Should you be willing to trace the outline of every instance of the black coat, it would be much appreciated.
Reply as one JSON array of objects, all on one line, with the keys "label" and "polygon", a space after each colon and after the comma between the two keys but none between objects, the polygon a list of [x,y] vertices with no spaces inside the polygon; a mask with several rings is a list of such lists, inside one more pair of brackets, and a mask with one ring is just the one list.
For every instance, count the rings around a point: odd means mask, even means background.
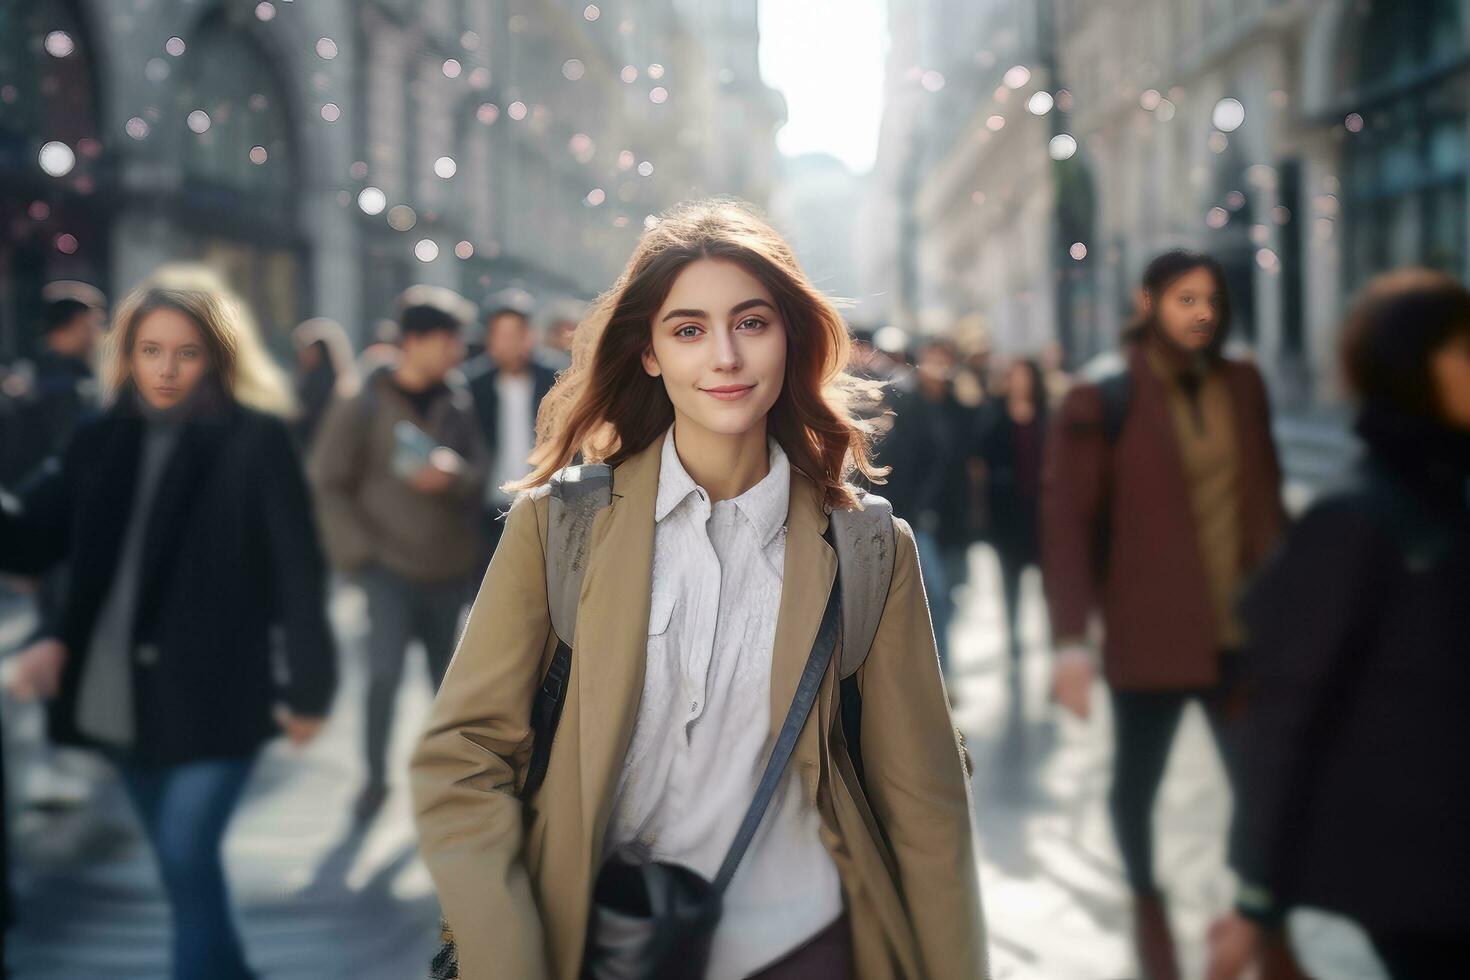
[{"label": "black coat", "polygon": [[1003,401],[994,403],[993,412],[978,441],[978,454],[985,464],[985,484],[989,537],[996,549],[1023,563],[1039,562],[1039,515],[1041,476],[1047,427],[1047,416],[1039,411],[1030,428],[1035,444],[1033,454],[1025,460],[1021,451],[1021,426],[1013,420]]},{"label": "black coat", "polygon": [[[498,450],[498,425],[500,400],[496,385],[499,369],[487,355],[482,355],[465,365],[464,372],[473,400],[482,435],[492,467]],[[533,362],[527,367],[532,379],[532,394],[531,417],[534,421],[541,402],[554,384],[557,376],[553,370],[541,364]]]},{"label": "black coat", "polygon": [[33,388],[29,395],[16,403],[16,413],[0,447],[0,480],[15,482],[26,476],[49,456],[62,450],[79,424],[97,413],[98,385],[91,369],[85,360],[64,356],[49,350],[38,355],[34,360],[35,378]]},{"label": "black coat", "polygon": [[[247,754],[279,732],[272,711],[278,701],[304,717],[325,715],[336,683],[335,645],[325,615],[325,571],[301,468],[283,421],[231,404],[187,421],[162,475],[147,523],[132,639],[136,758],[162,764]],[[22,490],[20,511],[0,517],[0,568],[33,575],[65,560],[73,571],[57,634],[69,651],[60,691],[50,713],[52,738],[61,743],[88,744],[75,725],[76,698],[94,624],[108,593],[135,491],[144,421],[130,408],[118,407],[79,429],[65,454]]]},{"label": "black coat", "polygon": [[[1379,442],[1352,483],[1311,507],[1251,589],[1243,608],[1252,639],[1246,656],[1252,702],[1246,723],[1233,851],[1241,877],[1274,895],[1277,913],[1294,905],[1314,905],[1352,916],[1371,932],[1470,931],[1470,729],[1470,513],[1467,509],[1470,436],[1442,433],[1440,438],[1389,425],[1398,434]],[[1385,427],[1369,424],[1364,434],[1381,435]]]},{"label": "black coat", "polygon": [[895,515],[908,521],[916,530],[933,533],[938,531],[940,522],[939,509],[945,458],[941,434],[933,419],[934,409],[916,389],[916,380],[911,373],[890,384],[884,391],[886,408],[893,413],[887,417],[887,429],[874,442],[874,459],[878,465],[892,468],[883,482],[871,488],[890,502]]}]

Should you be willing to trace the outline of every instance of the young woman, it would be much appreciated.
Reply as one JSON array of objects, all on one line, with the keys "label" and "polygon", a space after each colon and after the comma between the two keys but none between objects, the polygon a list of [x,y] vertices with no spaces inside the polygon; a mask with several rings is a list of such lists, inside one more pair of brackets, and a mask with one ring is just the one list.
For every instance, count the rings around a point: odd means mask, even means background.
[{"label": "young woman", "polygon": [[1297,904],[1334,910],[1361,923],[1393,980],[1435,980],[1463,976],[1470,959],[1470,799],[1459,780],[1470,765],[1464,710],[1470,695],[1470,375],[1470,293],[1456,279],[1428,270],[1403,270],[1371,282],[1347,319],[1343,334],[1346,375],[1360,402],[1356,429],[1368,451],[1349,481],[1313,504],[1245,598],[1244,613],[1250,632],[1248,680],[1254,693],[1243,742],[1241,799],[1236,814],[1240,914],[1216,926],[1211,980],[1236,977],[1251,957],[1266,958],[1284,914]]},{"label": "young woman", "polygon": [[[72,572],[56,640],[45,657],[22,664],[20,686],[52,699],[50,721],[55,741],[97,747],[116,762],[157,857],[174,918],[172,975],[179,980],[250,977],[231,915],[220,853],[222,837],[261,744],[283,731],[298,746],[313,738],[327,710],[335,683],[334,644],[324,614],[324,572],[303,477],[281,411],[290,405],[284,379],[269,361],[241,307],[205,273],[172,268],[129,295],[117,312],[104,367],[111,406],[100,419],[80,427],[60,463],[23,491],[20,511],[0,517],[0,561],[10,572],[37,573],[64,560]],[[278,684],[273,661],[283,652],[287,678]]]},{"label": "young woman", "polygon": [[[818,631],[838,563],[823,535],[831,510],[857,503],[843,477],[854,467],[871,475],[865,431],[848,415],[848,396],[862,383],[842,373],[849,347],[845,325],[773,230],[741,204],[717,200],[677,208],[646,233],[618,283],[579,331],[573,366],[547,399],[528,492],[517,500],[412,764],[422,852],[457,940],[462,978],[579,976],[594,884],[605,860],[672,862],[712,879],[751,798]],[[727,893],[710,955],[708,977],[964,977],[985,975],[985,953],[966,772],[949,719],[912,533],[897,521],[895,571],[875,641],[861,671],[863,780],[858,780],[841,732],[836,677],[828,670],[776,798]],[[613,502],[592,524],[567,698],[543,785],[524,803],[515,795],[531,748],[531,700],[557,641],[550,628],[544,555],[549,501],[540,487],[577,455],[614,465]]]},{"label": "young woman", "polygon": [[1047,418],[1046,390],[1040,366],[1033,360],[1019,360],[1008,367],[1001,404],[981,435],[978,455],[983,463],[988,509],[992,525],[990,540],[997,553],[1012,662],[1019,662],[1022,651],[1019,632],[1019,606],[1022,575],[1027,567],[1039,564],[1040,554],[1038,513]]},{"label": "young woman", "polygon": [[1281,526],[1280,478],[1264,386],[1255,367],[1223,356],[1230,320],[1224,276],[1218,263],[1206,255],[1175,250],[1153,259],[1143,275],[1139,322],[1129,331],[1124,372],[1074,389],[1059,410],[1047,447],[1041,516],[1044,575],[1057,654],[1054,697],[1071,712],[1085,718],[1095,669],[1087,631],[1090,611],[1100,605],[1105,635],[1100,661],[1111,695],[1115,745],[1111,814],[1135,911],[1135,940],[1143,975],[1154,980],[1177,977],[1176,955],[1153,868],[1151,813],[1179,719],[1189,700],[1201,702],[1230,776],[1236,771],[1232,734],[1239,708],[1238,649],[1244,636],[1232,609],[1236,592],[1274,546]]}]

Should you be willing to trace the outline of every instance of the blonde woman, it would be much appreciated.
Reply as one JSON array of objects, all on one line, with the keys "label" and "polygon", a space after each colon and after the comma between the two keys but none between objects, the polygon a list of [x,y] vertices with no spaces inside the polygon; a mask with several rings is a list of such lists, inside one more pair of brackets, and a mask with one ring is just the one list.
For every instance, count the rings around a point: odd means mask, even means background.
[{"label": "blonde woman", "polygon": [[[335,686],[335,647],[324,614],[324,571],[305,485],[283,415],[292,405],[284,377],[269,360],[241,306],[202,270],[171,267],[134,291],[118,309],[103,368],[109,406],[100,418],[80,428],[62,458],[21,492],[21,508],[0,518],[0,563],[9,571],[35,574],[63,561],[73,570],[71,584],[48,655],[22,664],[20,684],[51,701],[51,733],[57,742],[96,747],[115,762],[156,853],[174,919],[172,977],[233,979],[251,976],[231,916],[220,851],[223,834],[262,744],[283,732],[299,746],[319,730]],[[278,628],[283,638],[288,673],[283,684],[273,675],[271,631]]]},{"label": "blonde woman", "polygon": [[[834,511],[859,505],[848,474],[882,475],[869,459],[866,428],[849,414],[848,399],[868,386],[842,373],[850,340],[841,316],[800,270],[788,245],[760,218],[736,202],[717,200],[676,208],[644,235],[623,276],[579,332],[574,363],[547,400],[527,492],[514,506],[412,765],[420,845],[455,937],[463,980],[597,976],[831,980],[982,977],[985,957],[968,782],[950,720],[912,532],[892,521],[892,586],[861,606],[879,624],[864,664],[839,683],[837,662],[817,657],[837,586],[838,559],[825,534]],[[611,502],[591,523],[565,699],[540,787],[528,792],[533,696],[556,648],[544,556],[550,501],[542,487],[577,454],[612,466]],[[709,880],[737,853],[738,872],[720,876],[717,922],[706,917],[677,944],[691,955],[616,973],[617,937],[588,923],[613,922],[644,870],[673,866],[675,881]],[[796,746],[748,850],[732,847],[779,738],[797,691],[813,694],[817,705],[799,723]],[[862,716],[852,727],[837,719],[858,705]]]}]

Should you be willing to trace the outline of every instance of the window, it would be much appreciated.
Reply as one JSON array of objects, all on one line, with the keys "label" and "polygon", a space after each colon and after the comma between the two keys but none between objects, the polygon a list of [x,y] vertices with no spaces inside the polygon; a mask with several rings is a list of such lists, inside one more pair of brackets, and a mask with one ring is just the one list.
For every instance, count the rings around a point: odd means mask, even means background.
[{"label": "window", "polygon": [[1350,285],[1356,285],[1375,273],[1404,264],[1423,264],[1463,275],[1467,262],[1466,219],[1466,115],[1470,110],[1464,66],[1466,53],[1456,0],[1428,0],[1420,5],[1377,1],[1363,14],[1356,26],[1357,58],[1344,59],[1355,73],[1346,86],[1357,94],[1357,103],[1348,109],[1362,117],[1361,130],[1346,133],[1343,186],[1349,218],[1345,260]]},{"label": "window", "polygon": [[293,159],[286,96],[272,67],[248,31],[217,18],[203,24],[187,49],[183,83],[178,87],[178,117],[183,127],[183,163],[187,181],[198,186],[227,191],[243,191],[274,198],[284,206],[293,186]]}]

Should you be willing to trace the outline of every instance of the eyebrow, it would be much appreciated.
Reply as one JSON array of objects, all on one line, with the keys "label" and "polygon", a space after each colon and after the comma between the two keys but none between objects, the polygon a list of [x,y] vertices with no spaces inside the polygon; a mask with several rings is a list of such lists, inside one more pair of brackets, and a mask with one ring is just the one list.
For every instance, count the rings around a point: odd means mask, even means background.
[{"label": "eyebrow", "polygon": [[[151,345],[154,346],[166,346],[162,341],[146,338],[141,338],[136,341],[137,346]],[[203,345],[196,342],[188,342],[177,345],[177,349],[203,349]]]},{"label": "eyebrow", "polygon": [[[729,311],[732,316],[756,307],[763,306],[774,311],[772,304],[762,298],[752,298],[738,304]],[[663,317],[662,321],[678,318],[696,318],[703,319],[708,317],[707,311],[695,309],[677,309],[671,311]]]}]

